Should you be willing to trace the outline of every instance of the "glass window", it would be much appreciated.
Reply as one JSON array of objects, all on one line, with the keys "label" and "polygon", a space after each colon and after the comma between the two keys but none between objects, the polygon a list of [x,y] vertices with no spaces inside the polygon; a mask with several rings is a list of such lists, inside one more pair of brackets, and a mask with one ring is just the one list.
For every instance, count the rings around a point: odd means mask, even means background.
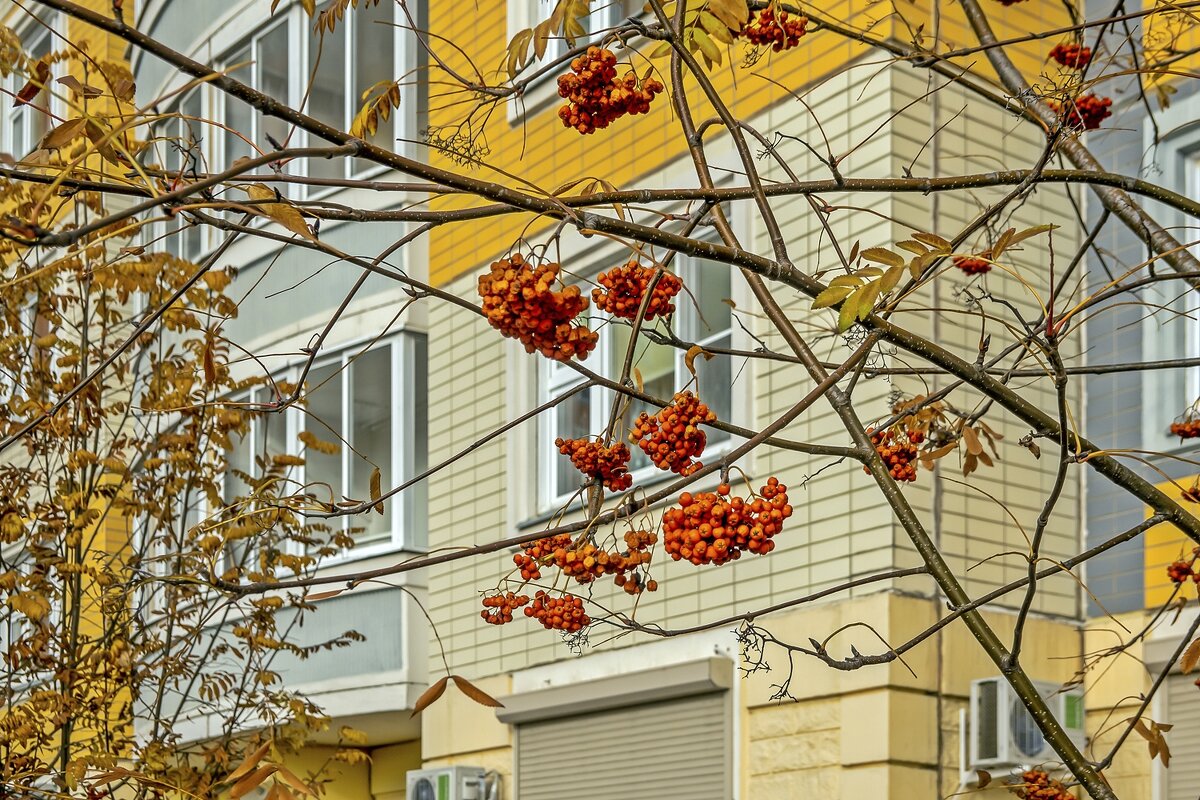
[{"label": "glass window", "polygon": [[306,466],[306,481],[315,497],[324,502],[340,501],[339,490],[344,481],[342,466],[344,446],[339,437],[340,431],[344,430],[341,362],[333,364],[311,370],[308,377],[309,390],[304,425],[308,432],[317,439],[337,447],[337,453],[325,453],[316,448],[308,447],[305,452]]},{"label": "glass window", "polygon": [[[222,134],[224,146],[224,163],[226,168],[239,158],[251,157],[253,150],[250,143],[255,142],[253,127],[254,115],[251,107],[240,100],[222,92],[218,94],[223,98],[224,110],[223,118],[225,129]],[[253,73],[250,44],[246,44],[233,52],[225,59],[225,68],[230,76],[240,81],[253,83]]]},{"label": "glass window", "polygon": [[[163,169],[172,174],[194,174],[205,170],[202,159],[204,135],[202,96],[199,88],[193,88],[184,95],[170,116],[155,124],[153,131],[155,151]],[[202,228],[189,223],[185,214],[177,214],[161,227],[162,243],[167,252],[191,261],[198,260],[204,250]]]},{"label": "glass window", "polygon": [[[52,95],[50,89],[51,77],[43,88],[26,104],[12,107],[9,117],[9,136],[11,153],[19,159],[32,152],[52,126]],[[50,32],[40,24],[34,23],[25,41],[26,53],[28,57],[28,71],[24,73],[16,72],[10,78],[10,88],[14,93],[20,90],[35,72],[38,61],[50,55],[52,49]]]},{"label": "glass window", "polygon": [[[302,106],[313,117],[342,131],[348,131],[368,94],[382,83],[400,78],[411,68],[399,66],[397,43],[399,32],[396,3],[382,2],[348,10],[332,31],[317,31],[310,18],[294,10],[225,55],[221,62],[228,73],[269,96]],[[291,130],[282,120],[258,114],[239,100],[223,95],[217,111],[228,130],[223,133],[221,158],[225,166],[242,157],[275,149],[276,145],[319,146],[325,142],[304,132]],[[285,169],[305,171],[311,178],[340,179],[377,166],[363,159],[334,159],[314,158],[289,164]],[[400,109],[395,109],[370,138],[371,143],[392,149],[397,142],[398,119],[407,118],[416,100],[405,96]]]},{"label": "glass window", "polygon": [[[255,77],[254,88],[273,98],[289,100],[288,74],[290,65],[288,25],[284,21],[254,40],[254,63]],[[256,143],[259,147],[275,149],[276,144],[285,145],[289,126],[278,118],[257,114]]]},{"label": "glass window", "polygon": [[[256,457],[268,463],[271,455],[287,453],[304,457],[304,467],[289,469],[286,478],[321,503],[370,500],[372,474],[378,468],[383,492],[427,469],[426,343],[423,334],[404,333],[366,349],[352,348],[320,361],[308,374],[304,396],[306,405],[280,413],[257,415],[247,436],[237,441],[228,454],[228,469],[257,474]],[[423,482],[386,501],[383,515],[373,512],[326,520],[331,529],[351,531],[357,547],[425,546],[426,488]],[[250,490],[245,481],[230,475],[225,480],[225,500],[227,505]],[[300,364],[280,375],[281,380],[299,381]],[[258,404],[270,395],[261,388],[250,398]],[[315,438],[317,446],[306,445]]]},{"label": "glass window", "polygon": [[[396,26],[393,19],[394,5],[386,3],[362,9],[355,15],[354,25],[353,70],[353,92],[350,98],[349,117],[351,123],[368,96],[374,96],[371,90],[382,82],[391,81],[402,77],[395,63],[395,48]],[[400,109],[393,109],[389,120],[380,124],[374,134],[368,137],[368,141],[383,148],[394,149],[396,144],[396,121],[400,113]],[[352,169],[357,173],[373,168],[375,164],[364,159],[355,159]]]},{"label": "glass window", "polygon": [[[633,359],[647,394],[666,399],[686,388],[694,392],[724,421],[733,417],[733,385],[739,364],[727,356],[695,359],[696,380],[691,377],[682,350],[655,343],[645,336],[640,337]],[[676,310],[671,324],[680,337],[704,347],[729,349],[733,342],[731,295],[731,268],[718,262],[680,257],[673,263],[686,288],[675,300]],[[596,437],[605,431],[611,411],[612,393],[596,388],[569,397],[541,419],[538,452],[544,456],[542,502],[544,507],[563,503],[580,487],[581,475],[552,445],[556,438]],[[623,321],[597,327],[595,320],[591,326],[602,331],[598,347],[588,364],[598,363],[605,374],[614,379],[619,377],[629,343],[631,328]],[[543,401],[559,396],[582,381],[577,373],[551,361],[543,363],[540,382]],[[642,412],[655,413],[660,409],[637,400],[623,401],[613,440],[627,442],[632,425]],[[630,471],[645,478],[657,472],[643,452],[631,444]],[[729,443],[729,433],[706,427],[706,454],[720,453]]]},{"label": "glass window", "polygon": [[[307,108],[310,114],[326,124],[339,129],[345,129],[347,125],[347,75],[346,60],[347,54],[345,28],[352,25],[352,19],[358,16],[357,12],[349,14],[333,33],[314,33],[310,36],[308,74],[313,77],[308,87]],[[307,160],[309,176],[323,178],[342,178],[345,170],[344,159],[331,159],[316,158]],[[318,146],[326,143],[319,139],[311,143]]]},{"label": "glass window", "polygon": [[[350,497],[369,499],[371,477],[375,470],[379,469],[381,486],[391,486],[394,482],[394,472],[392,468],[392,410],[394,394],[392,388],[392,348],[381,348],[360,355],[349,364],[350,380],[351,442],[354,448],[350,464]],[[366,528],[357,534],[359,542],[372,542],[388,535],[392,527],[393,503],[385,503],[383,515],[372,512],[355,521],[356,527]]]}]

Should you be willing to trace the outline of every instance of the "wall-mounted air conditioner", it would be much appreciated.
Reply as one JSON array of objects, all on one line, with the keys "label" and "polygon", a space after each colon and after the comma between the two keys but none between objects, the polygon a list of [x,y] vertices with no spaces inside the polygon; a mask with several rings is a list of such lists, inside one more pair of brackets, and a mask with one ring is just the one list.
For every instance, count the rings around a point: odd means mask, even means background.
[{"label": "wall-mounted air conditioner", "polygon": [[486,772],[483,768],[456,765],[443,767],[408,771],[406,775],[406,800],[488,800],[488,790]]},{"label": "wall-mounted air conditioner", "polygon": [[[971,685],[968,728],[967,769],[971,771],[1018,767],[1058,761],[1057,756],[1019,698],[1003,677],[974,680]],[[1054,715],[1077,746],[1081,748],[1085,745],[1085,719],[1083,695],[1079,689],[1061,690],[1060,686],[1048,683],[1033,682]]]}]

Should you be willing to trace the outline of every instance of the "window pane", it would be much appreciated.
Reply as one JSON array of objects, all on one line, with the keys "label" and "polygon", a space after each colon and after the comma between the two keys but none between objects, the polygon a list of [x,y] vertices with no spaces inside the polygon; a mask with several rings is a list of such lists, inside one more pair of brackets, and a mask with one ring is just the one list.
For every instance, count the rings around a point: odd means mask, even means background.
[{"label": "window pane", "polygon": [[[340,130],[346,127],[346,103],[345,92],[346,70],[345,31],[348,23],[343,23],[332,34],[312,34],[309,45],[309,75],[313,74],[307,107],[312,116]],[[310,176],[323,178],[342,177],[344,173],[344,159],[317,159],[308,159],[308,172]],[[311,144],[318,146],[326,143],[314,137]]]},{"label": "window pane", "polygon": [[179,172],[181,163],[179,145],[177,138],[177,126],[170,121],[164,121],[154,126],[154,138],[156,150],[159,155],[161,165],[166,172],[171,173]]},{"label": "window pane", "polygon": [[[428,468],[428,433],[427,344],[425,336],[415,336],[413,346],[413,386],[414,404],[411,437],[413,452],[411,477],[421,474]],[[414,546],[424,547],[427,543],[428,480],[419,483],[408,490],[408,503],[411,510],[407,517],[410,529],[405,536]]]},{"label": "window pane", "polygon": [[700,340],[730,328],[732,308],[724,301],[731,297],[731,277],[733,268],[726,264],[702,259],[696,259],[691,262],[689,270],[685,270],[685,283],[691,295],[679,298],[677,305],[685,309],[684,316],[688,321],[687,334],[695,340]]},{"label": "window pane", "polygon": [[[249,142],[253,141],[253,113],[250,106],[228,94],[222,93],[225,106],[224,123],[227,128],[223,133],[225,166],[229,165],[239,158],[250,157],[253,152]],[[229,75],[237,80],[253,84],[250,47],[247,45],[232,53],[226,60]]]},{"label": "window pane", "polygon": [[[350,496],[356,499],[367,499],[370,495],[370,477],[374,468],[378,467],[381,472],[381,483],[384,488],[390,487],[394,481],[392,465],[392,423],[393,411],[391,347],[383,347],[358,356],[350,366],[352,442],[357,453],[351,453],[351,479]],[[383,516],[373,512],[353,519],[350,526],[365,528],[356,535],[359,542],[373,542],[390,538],[394,503],[386,503]]]},{"label": "window pane", "polygon": [[[717,416],[719,420],[730,421],[732,412],[732,403],[733,359],[719,354],[712,359],[696,358],[695,363],[699,386],[699,397]],[[705,430],[709,444],[725,441],[729,438],[729,433],[705,426]],[[731,337],[728,335],[708,343],[716,348],[730,348]]]},{"label": "window pane", "polygon": [[[286,23],[277,26],[256,41],[257,49],[255,58],[256,88],[268,96],[285,103],[288,101],[288,72],[290,64],[287,27]],[[287,124],[280,119],[259,115],[258,120],[258,147],[270,147],[268,136],[272,137],[278,144],[283,144],[287,138]]]},{"label": "window pane", "polygon": [[344,449],[339,436],[344,429],[340,363],[335,363],[309,371],[305,429],[318,439],[338,446],[338,452],[333,454],[323,453],[313,448],[307,448],[305,452],[306,466],[306,481],[312,494],[322,501],[338,502],[343,497],[342,454]]},{"label": "window pane", "polygon": [[[287,433],[287,416],[285,411],[270,413],[264,413],[260,418],[260,429],[262,430],[263,450],[260,454],[269,466],[274,456],[284,454],[290,450],[294,452],[294,448],[289,448]],[[267,388],[258,399],[258,402],[267,402],[273,398],[273,392]]]},{"label": "window pane", "polygon": [[[673,348],[653,343],[643,338],[636,353],[634,364],[642,376],[644,390],[648,394],[668,400],[675,394],[675,352]],[[628,441],[628,435],[641,412],[656,414],[660,409],[638,400],[634,400],[625,405],[615,433],[615,439],[629,444],[632,455],[629,469],[636,470],[651,464],[648,457],[637,447]],[[631,330],[628,326],[614,324],[609,327],[611,337],[609,374],[614,380],[619,377],[628,345]]]},{"label": "window pane", "polygon": [[[51,101],[51,93],[48,85],[38,93],[27,107],[26,114],[29,124],[29,130],[26,145],[32,150],[50,129],[50,118],[49,113]],[[40,59],[50,54],[51,50],[50,35],[44,31],[31,46],[29,53],[32,62],[36,63]],[[53,78],[46,82],[51,83]]]},{"label": "window pane", "polygon": [[[350,115],[356,114],[363,103],[363,95],[373,86],[382,81],[390,81],[397,77],[394,73],[394,42],[396,29],[393,24],[393,15],[395,7],[394,3],[381,3],[354,12],[353,24],[355,29],[354,64],[354,94],[350,101]],[[369,142],[390,150],[395,147],[394,126],[395,117],[394,113],[388,121],[381,121],[376,133],[369,137]],[[355,159],[355,171],[361,171],[370,167],[373,163],[360,159]]]},{"label": "window pane", "polygon": [[30,147],[25,138],[25,126],[24,122],[27,112],[23,107],[12,111],[10,116],[11,124],[12,155],[20,159],[29,153]]},{"label": "window pane", "polygon": [[560,496],[572,493],[580,486],[582,476],[572,465],[568,457],[562,456],[552,446],[554,437],[579,438],[590,435],[591,392],[586,390],[578,393],[555,407],[553,421],[555,427],[550,441],[545,449],[553,459],[554,471],[554,495]]},{"label": "window pane", "polygon": [[202,114],[202,100],[199,90],[193,89],[182,100],[179,107],[178,133],[180,140],[180,145],[188,154],[187,168],[200,170],[201,146],[203,131],[202,126],[199,120]]},{"label": "window pane", "polygon": [[250,488],[243,478],[234,474],[234,470],[247,474],[253,474],[253,461],[250,435],[240,436],[231,433],[231,438],[233,446],[226,454],[227,466],[223,489],[223,499],[227,505],[233,502],[235,498],[248,494]]},{"label": "window pane", "polygon": [[202,241],[202,229],[198,226],[188,224],[181,219],[178,224],[181,230],[176,238],[178,240],[172,252],[176,252],[184,259],[194,261],[198,259],[203,250]]}]

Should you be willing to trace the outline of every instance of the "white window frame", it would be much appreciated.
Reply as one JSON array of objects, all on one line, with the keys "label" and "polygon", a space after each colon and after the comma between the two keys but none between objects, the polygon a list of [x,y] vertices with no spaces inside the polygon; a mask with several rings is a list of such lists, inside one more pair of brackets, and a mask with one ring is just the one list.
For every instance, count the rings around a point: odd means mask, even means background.
[{"label": "white window frame", "polygon": [[[1200,112],[1200,97],[1191,96],[1165,110],[1160,121],[1161,129],[1174,131],[1173,135],[1159,145],[1152,141],[1152,130],[1148,125],[1142,133],[1147,152],[1155,154],[1155,162],[1147,168],[1157,168],[1171,188],[1192,198],[1200,198],[1200,125],[1196,121]],[[1142,390],[1141,419],[1142,447],[1172,453],[1194,448],[1192,444],[1171,436],[1168,430],[1170,422],[1200,397],[1200,368],[1188,368],[1181,375],[1179,370],[1153,370],[1145,372],[1140,380]],[[1200,321],[1170,318],[1171,310],[1146,314],[1141,324],[1142,358],[1149,361],[1200,355]],[[1147,299],[1176,311],[1197,316],[1198,307],[1193,293],[1184,291],[1180,282],[1169,281],[1152,284],[1146,291]],[[1184,217],[1181,212],[1162,211],[1164,226],[1177,225],[1183,230],[1195,228],[1195,221]],[[1181,338],[1177,332],[1181,324],[1187,326]],[[1192,249],[1200,257],[1200,246]],[[1170,406],[1164,416],[1164,402]]]},{"label": "white window frame", "polygon": [[[211,137],[203,122],[184,120],[180,115],[156,122],[151,136],[156,139],[156,161],[161,160],[165,169],[169,151],[175,149],[175,155],[179,160],[179,167],[186,173],[188,166],[184,159],[194,158],[198,161],[197,168],[203,170],[207,168]],[[152,226],[152,238],[161,244],[162,249],[187,261],[198,262],[211,247],[212,231],[206,226],[191,226],[179,215],[170,220],[161,220]],[[199,118],[211,119],[210,100],[203,86],[198,85],[175,97],[169,113],[182,114],[184,105],[194,97],[200,102]],[[198,139],[196,148],[190,157],[177,148],[177,137],[181,142],[186,127],[190,128]],[[191,236],[196,236],[194,252],[185,246]],[[186,235],[182,231],[191,227],[190,234]]]},{"label": "white window frame", "polygon": [[[416,476],[420,461],[410,439],[417,427],[415,377],[420,366],[418,359],[418,341],[427,335],[417,330],[403,330],[373,343],[370,339],[346,343],[314,361],[313,371],[335,364],[341,364],[342,437],[347,437],[353,428],[354,406],[351,385],[346,368],[358,356],[384,348],[390,350],[392,412],[390,481],[397,484]],[[414,487],[391,498],[392,512],[390,533],[379,541],[363,544],[322,559],[321,566],[353,561],[403,550],[419,552],[427,548],[426,508],[418,507],[424,495]],[[335,492],[348,486],[354,452],[318,422],[307,428],[308,415],[303,408],[291,407],[275,416],[286,420],[286,439],[289,454],[302,455],[299,434],[310,429],[318,439],[338,443],[342,464],[342,487],[334,487]],[[304,362],[300,360],[272,374],[276,380],[296,382]],[[356,516],[341,516],[326,520],[332,528],[340,524],[343,531],[356,527]],[[305,466],[291,467],[288,478],[298,485],[307,483]],[[246,435],[255,447],[261,421],[253,418]],[[269,387],[256,387],[257,392],[269,391]],[[334,503],[343,497],[335,493]],[[428,352],[426,348],[425,361],[427,370]],[[262,453],[252,451],[254,458]]]},{"label": "white window frame", "polygon": [[[539,415],[534,451],[538,462],[534,510],[540,516],[560,508],[575,496],[575,490],[559,494],[556,485],[556,473],[560,460],[566,458],[552,445],[557,437],[556,408]],[[537,403],[543,403],[585,380],[581,375],[556,362],[540,358],[536,371]],[[734,420],[747,419],[751,401],[747,391],[736,386],[740,380],[748,388],[753,381],[746,372],[753,366],[736,359],[732,365],[731,410]],[[599,386],[588,390],[591,394],[589,435],[594,437],[605,430],[611,410],[612,392]],[[614,355],[612,325],[603,325],[597,346],[584,364],[603,374],[608,371]],[[681,337],[688,338],[687,319],[698,312],[686,290],[676,297],[673,330]],[[679,392],[686,384],[693,393],[698,389],[686,367],[684,351],[677,349],[674,355],[674,389]],[[670,270],[680,277],[685,287],[696,287],[694,260],[688,256],[677,254]],[[731,435],[706,447],[702,460],[708,463],[723,456],[743,440]],[[631,472],[635,486],[657,481],[673,475],[648,464]],[[736,349],[744,335],[732,321],[730,327],[712,333],[695,343],[704,345],[728,335],[732,348]],[[594,268],[586,272],[590,277],[613,265],[612,257],[620,258],[621,254],[605,247],[609,260],[598,261]],[[730,289],[734,302],[740,307],[743,293],[735,275],[731,275]],[[587,311],[594,317],[591,327],[596,328],[599,318],[593,306]],[[633,452],[636,446],[626,442]]]},{"label": "white window frame", "polygon": [[[0,147],[19,161],[36,150],[37,142],[31,140],[30,114],[43,112],[26,105],[14,109],[10,94],[1,105],[3,114],[0,129]],[[59,12],[49,12],[42,18],[45,26],[23,14],[24,19],[15,27],[24,50],[31,50],[30,40],[46,37],[49,53],[56,51],[54,31],[67,31],[65,16]],[[50,114],[46,128],[47,132],[54,128],[58,119],[65,115],[65,101],[52,90],[56,81],[63,73],[61,64],[52,64],[50,76],[44,91],[47,97],[47,109]],[[14,95],[23,87],[29,77],[15,72],[4,79],[5,88]],[[14,152],[15,139],[14,126],[19,123],[22,127],[22,137],[27,145],[22,153]]]},{"label": "white window frame", "polygon": [[[217,45],[221,54],[216,61],[222,70],[240,63],[233,55],[249,44],[251,63],[260,62],[259,42],[278,25],[286,25],[289,55],[288,96],[285,101],[298,108],[308,88],[312,22],[297,1],[278,9],[275,14],[253,26],[253,31]],[[391,148],[399,154],[410,157],[414,155],[417,121],[416,86],[402,86],[402,103],[380,127],[387,126]],[[390,3],[393,15],[392,69],[390,77],[410,82],[419,59],[419,45],[409,31],[398,4]],[[342,129],[347,131],[362,103],[355,90],[354,73],[349,64],[355,53],[354,36],[362,14],[359,10],[349,10],[333,34],[347,38],[346,56]],[[387,170],[383,165],[369,164],[365,169],[353,159],[344,158],[343,179],[362,179]],[[296,128],[287,143],[291,146],[320,146],[327,143]],[[260,129],[261,115],[255,112],[250,137],[256,147],[268,153],[270,147]],[[225,108],[228,99],[225,93],[211,90],[213,118],[226,119]],[[210,137],[211,142],[222,141],[208,150],[215,164],[226,165],[223,136]],[[315,198],[339,191],[338,187],[312,187],[306,197]],[[291,174],[306,175],[307,161],[290,163],[285,170]],[[299,191],[290,185],[279,189],[283,193],[299,196]],[[252,70],[251,85],[257,89],[257,77]]]},{"label": "white window frame", "polygon": [[[1183,183],[1187,197],[1200,200],[1200,148],[1183,155],[1185,175]],[[1200,399],[1200,368],[1193,367],[1185,371],[1185,385],[1188,397],[1193,401]],[[1200,356],[1200,314],[1195,314],[1189,327],[1188,356]],[[1194,255],[1200,258],[1200,245],[1191,248]],[[1190,237],[1185,234],[1185,239],[1189,238],[1196,239],[1200,237],[1194,233]],[[1193,297],[1190,292],[1187,297]]]}]

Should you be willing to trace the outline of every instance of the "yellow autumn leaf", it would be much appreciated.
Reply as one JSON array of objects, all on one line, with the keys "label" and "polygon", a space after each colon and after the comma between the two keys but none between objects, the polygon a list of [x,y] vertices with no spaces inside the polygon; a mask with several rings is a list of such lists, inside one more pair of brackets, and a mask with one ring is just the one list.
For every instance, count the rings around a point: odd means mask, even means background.
[{"label": "yellow autumn leaf", "polygon": [[282,201],[276,191],[259,182],[242,187],[251,201],[256,201],[252,208],[254,212],[267,217],[278,223],[290,231],[312,241],[318,241],[315,237],[298,209],[289,203]]}]

